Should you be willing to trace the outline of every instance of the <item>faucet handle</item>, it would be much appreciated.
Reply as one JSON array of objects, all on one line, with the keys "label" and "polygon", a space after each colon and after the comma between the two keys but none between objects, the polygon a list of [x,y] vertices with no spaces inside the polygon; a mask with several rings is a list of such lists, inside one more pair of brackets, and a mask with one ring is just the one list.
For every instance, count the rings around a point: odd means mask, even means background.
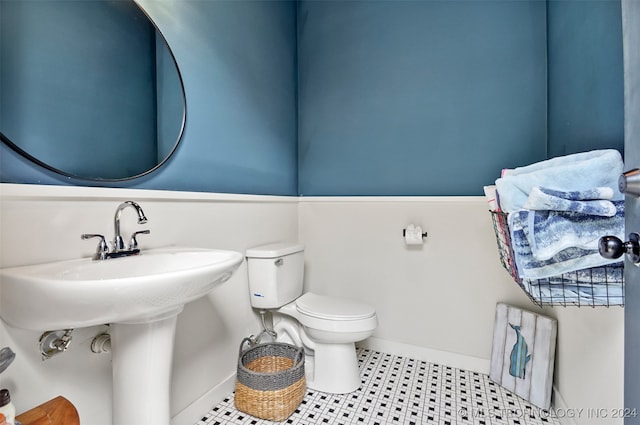
[{"label": "faucet handle", "polygon": [[80,238],[84,240],[92,238],[100,238],[100,241],[96,250],[96,252],[93,258],[95,260],[102,260],[106,259],[109,252],[109,247],[106,241],[104,236],[99,234],[82,234]]},{"label": "faucet handle", "polygon": [[138,231],[134,232],[131,236],[129,247],[129,250],[133,250],[138,248],[138,243],[136,237],[140,234],[150,234],[150,230],[146,230]]}]

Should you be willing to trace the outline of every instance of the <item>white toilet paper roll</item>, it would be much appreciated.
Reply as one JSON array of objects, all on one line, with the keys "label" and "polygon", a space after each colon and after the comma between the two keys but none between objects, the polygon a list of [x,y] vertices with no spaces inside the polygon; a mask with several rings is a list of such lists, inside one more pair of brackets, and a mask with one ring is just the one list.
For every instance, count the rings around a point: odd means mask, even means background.
[{"label": "white toilet paper roll", "polygon": [[406,245],[422,245],[423,243],[422,229],[420,226],[408,225],[405,231],[405,237],[404,235]]}]

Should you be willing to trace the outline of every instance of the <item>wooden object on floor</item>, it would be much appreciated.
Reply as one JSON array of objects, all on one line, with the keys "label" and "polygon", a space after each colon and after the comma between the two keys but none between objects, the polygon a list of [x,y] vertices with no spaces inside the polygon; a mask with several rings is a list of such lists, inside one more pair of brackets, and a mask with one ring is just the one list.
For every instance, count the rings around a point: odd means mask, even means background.
[{"label": "wooden object on floor", "polygon": [[557,320],[502,303],[498,303],[496,307],[493,346],[489,376],[492,381],[513,392],[538,407],[545,410],[549,409],[551,405],[552,388],[557,330]]},{"label": "wooden object on floor", "polygon": [[78,412],[72,403],[62,396],[58,396],[40,405],[17,416],[16,419],[24,425],[79,425],[80,423]]}]

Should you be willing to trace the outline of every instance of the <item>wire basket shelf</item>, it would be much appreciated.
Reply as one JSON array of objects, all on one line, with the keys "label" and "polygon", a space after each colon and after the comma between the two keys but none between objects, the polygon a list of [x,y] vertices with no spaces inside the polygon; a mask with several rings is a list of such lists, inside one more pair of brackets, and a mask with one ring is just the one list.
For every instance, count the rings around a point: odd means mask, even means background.
[{"label": "wire basket shelf", "polygon": [[519,276],[514,256],[506,212],[490,211],[496,238],[500,260],[503,267],[526,294],[532,302],[539,306],[587,306],[591,307],[604,306],[624,306],[624,283],[622,263],[573,271],[556,276],[542,279],[526,279]]}]

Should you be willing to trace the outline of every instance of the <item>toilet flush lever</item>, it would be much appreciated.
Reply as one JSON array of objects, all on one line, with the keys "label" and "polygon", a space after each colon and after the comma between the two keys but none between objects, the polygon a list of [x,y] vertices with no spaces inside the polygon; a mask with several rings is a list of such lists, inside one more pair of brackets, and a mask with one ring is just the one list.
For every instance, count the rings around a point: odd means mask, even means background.
[{"label": "toilet flush lever", "polygon": [[640,235],[637,233],[629,233],[629,241],[624,242],[615,236],[605,236],[600,238],[598,248],[601,256],[608,259],[617,259],[626,253],[631,261],[636,265],[640,265]]},{"label": "toilet flush lever", "polygon": [[284,262],[282,258],[280,258],[276,260],[275,259],[274,264],[277,266],[282,266]]}]

